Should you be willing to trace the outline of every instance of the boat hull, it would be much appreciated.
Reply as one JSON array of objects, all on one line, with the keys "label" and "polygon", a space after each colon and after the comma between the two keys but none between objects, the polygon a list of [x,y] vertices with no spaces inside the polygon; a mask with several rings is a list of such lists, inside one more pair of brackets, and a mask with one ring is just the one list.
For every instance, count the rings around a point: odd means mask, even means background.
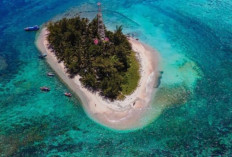
[{"label": "boat hull", "polygon": [[38,31],[39,29],[39,27],[38,26],[35,26],[31,27],[27,27],[23,29],[26,31]]}]

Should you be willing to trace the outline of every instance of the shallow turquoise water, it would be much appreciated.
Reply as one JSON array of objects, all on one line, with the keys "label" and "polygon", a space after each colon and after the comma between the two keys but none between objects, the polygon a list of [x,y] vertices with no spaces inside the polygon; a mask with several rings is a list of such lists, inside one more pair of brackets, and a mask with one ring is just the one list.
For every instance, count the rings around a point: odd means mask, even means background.
[{"label": "shallow turquoise water", "polygon": [[[24,0],[11,1],[3,0],[0,4],[0,123],[0,150],[1,156],[105,156],[210,156],[232,156],[232,126],[231,122],[232,116],[232,101],[231,97],[232,85],[232,55],[232,32],[231,28],[232,2],[228,0],[221,1],[201,0],[182,1],[178,0],[166,1],[159,0],[153,1],[133,1],[129,0],[119,1],[101,1],[104,5],[104,18],[107,28],[114,29],[116,25],[123,24],[125,33],[133,33],[143,41],[159,51],[162,58],[160,67],[164,72],[160,87],[164,91],[154,97],[153,107],[150,112],[149,125],[142,129],[133,132],[121,133],[107,129],[97,124],[87,117],[83,110],[79,101],[74,98],[69,99],[63,96],[63,92],[68,90],[58,78],[46,78],[46,72],[52,71],[46,63],[37,58],[39,53],[34,44],[35,34],[22,31],[25,26],[37,24],[41,25],[45,22],[71,9],[71,13],[79,10],[93,11],[96,1],[49,0],[45,2],[41,0],[28,1]],[[41,93],[38,87],[48,85],[53,90],[48,93]],[[183,97],[187,90],[192,94],[186,101],[180,102],[179,97]],[[84,12],[82,16],[92,17],[94,12]]]}]

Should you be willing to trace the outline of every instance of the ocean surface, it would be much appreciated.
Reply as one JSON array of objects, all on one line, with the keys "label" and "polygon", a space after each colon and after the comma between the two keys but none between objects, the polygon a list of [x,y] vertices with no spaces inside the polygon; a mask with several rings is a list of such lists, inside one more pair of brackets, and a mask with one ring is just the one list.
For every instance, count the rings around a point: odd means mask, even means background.
[{"label": "ocean surface", "polygon": [[[47,78],[46,73],[52,71],[45,61],[38,59],[39,52],[34,44],[36,37],[36,32],[24,32],[23,28],[27,26],[42,25],[50,20],[66,16],[79,14],[84,17],[94,18],[97,1],[67,0],[0,0],[0,7],[0,146],[0,156],[18,156],[40,157],[49,156],[53,157],[88,156],[139,156],[143,157],[152,156],[232,156],[232,0],[171,0],[167,1],[161,0],[131,0],[111,1],[103,0],[103,17],[107,28],[114,30],[116,25],[123,25],[124,33],[132,33],[143,42],[157,50],[160,54],[159,68],[163,73],[159,89],[154,95],[150,111],[144,118],[144,127],[137,130],[117,131],[102,126],[91,120],[84,111],[78,99],[64,97],[63,93],[70,90],[57,77]],[[45,94],[39,90],[42,85],[51,87],[51,92]]]}]

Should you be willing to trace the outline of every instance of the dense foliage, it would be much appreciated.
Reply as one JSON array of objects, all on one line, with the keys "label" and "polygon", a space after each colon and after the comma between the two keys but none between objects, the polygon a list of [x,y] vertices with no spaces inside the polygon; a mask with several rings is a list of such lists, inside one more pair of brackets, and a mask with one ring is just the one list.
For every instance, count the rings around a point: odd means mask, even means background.
[{"label": "dense foliage", "polygon": [[[122,91],[123,89],[129,81],[127,76],[128,69],[130,68],[131,62],[131,55],[133,59],[133,57],[130,44],[127,39],[125,35],[123,35],[121,26],[116,28],[115,32],[105,31],[106,37],[110,40],[100,41],[97,31],[97,18],[93,19],[91,22],[86,18],[75,17],[77,18],[67,19],[65,18],[59,21],[52,23],[48,23],[48,28],[49,32],[48,39],[50,46],[54,51],[59,61],[63,61],[71,77],[75,76],[77,74],[81,76],[80,80],[83,84],[86,87],[93,91],[99,91],[101,95],[111,99],[115,99],[123,95]],[[137,85],[137,83],[132,88],[135,89]],[[138,67],[135,72],[138,73]],[[136,82],[138,82],[138,77]]]}]

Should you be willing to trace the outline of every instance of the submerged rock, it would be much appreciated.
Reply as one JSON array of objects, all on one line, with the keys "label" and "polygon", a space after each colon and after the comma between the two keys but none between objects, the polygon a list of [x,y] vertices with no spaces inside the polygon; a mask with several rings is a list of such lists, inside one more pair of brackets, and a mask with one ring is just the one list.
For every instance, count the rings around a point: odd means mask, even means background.
[{"label": "submerged rock", "polygon": [[159,74],[158,80],[157,81],[157,85],[156,83],[155,88],[159,88],[159,85],[160,87],[162,77],[163,71],[160,71]]},{"label": "submerged rock", "polygon": [[5,70],[7,68],[7,64],[4,58],[0,56],[0,71]]},{"label": "submerged rock", "polygon": [[180,105],[185,104],[190,97],[191,96],[191,92],[186,86],[182,85],[176,85],[178,86],[168,87],[162,87],[157,91],[156,96],[156,101],[161,104],[165,105],[165,107],[174,107]]}]

